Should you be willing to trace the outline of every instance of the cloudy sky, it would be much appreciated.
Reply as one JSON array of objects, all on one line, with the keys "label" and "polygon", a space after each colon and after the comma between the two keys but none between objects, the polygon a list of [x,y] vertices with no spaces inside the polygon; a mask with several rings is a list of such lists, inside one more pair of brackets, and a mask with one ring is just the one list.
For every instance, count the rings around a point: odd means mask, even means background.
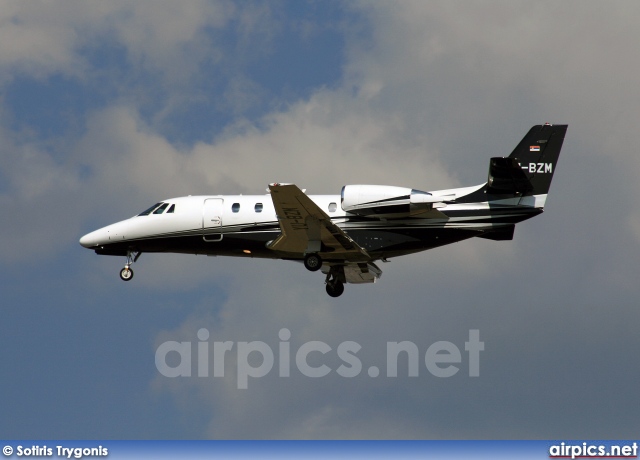
[{"label": "cloudy sky", "polygon": [[[633,438],[640,430],[638,415],[640,262],[639,157],[635,146],[640,118],[639,2],[551,1],[256,2],[206,1],[21,2],[0,1],[0,284],[1,288],[0,432],[4,438],[145,438]],[[519,225],[512,243],[474,240],[391,261],[376,285],[350,286],[339,300],[327,297],[321,276],[289,262],[144,254],[135,266],[135,280],[123,284],[117,275],[125,260],[95,255],[77,244],[82,234],[137,213],[161,199],[191,194],[263,193],[269,182],[294,182],[312,194],[337,194],[348,183],[388,184],[433,190],[479,184],[486,180],[489,157],[507,155],[532,125],[547,122],[570,124],[545,214]],[[211,333],[208,341],[264,342],[277,352],[281,328],[289,329],[292,355],[307,341],[324,341],[333,350],[309,355],[309,364],[334,369],[327,377],[309,378],[292,367],[290,378],[278,377],[278,363],[267,377],[251,379],[246,390],[237,389],[236,348],[228,355],[225,377],[196,377],[196,333],[203,327]],[[166,341],[193,342],[194,377],[165,378],[155,367],[156,349]],[[406,360],[399,362],[398,377],[368,376],[371,364],[384,369],[387,342],[412,341],[421,352],[419,376],[409,378]],[[458,374],[446,379],[433,376],[422,360],[431,343],[448,340],[463,352]],[[346,341],[359,343],[363,371],[353,379],[338,376],[337,346]],[[469,377],[465,340],[477,329],[486,349],[480,354],[480,377]]]}]

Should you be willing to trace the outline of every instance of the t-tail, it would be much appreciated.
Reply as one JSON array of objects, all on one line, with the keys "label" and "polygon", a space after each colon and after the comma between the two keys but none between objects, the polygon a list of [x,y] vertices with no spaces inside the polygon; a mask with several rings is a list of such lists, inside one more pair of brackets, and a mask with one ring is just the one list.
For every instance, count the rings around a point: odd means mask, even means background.
[{"label": "t-tail", "polygon": [[568,125],[553,125],[547,124],[533,126],[509,156],[505,158],[499,157],[491,158],[487,187],[487,193],[494,195],[544,196],[548,194],[551,182],[556,169],[558,160]]}]

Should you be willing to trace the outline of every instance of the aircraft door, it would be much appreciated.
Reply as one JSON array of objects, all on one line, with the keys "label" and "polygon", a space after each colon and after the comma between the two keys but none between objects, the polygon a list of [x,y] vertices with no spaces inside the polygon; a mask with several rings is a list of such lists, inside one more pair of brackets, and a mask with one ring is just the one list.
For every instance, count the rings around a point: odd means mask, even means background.
[{"label": "aircraft door", "polygon": [[221,198],[210,198],[204,200],[203,209],[203,219],[202,223],[203,233],[203,240],[207,242],[214,242],[221,241],[223,237],[221,230],[222,223],[223,199]]}]

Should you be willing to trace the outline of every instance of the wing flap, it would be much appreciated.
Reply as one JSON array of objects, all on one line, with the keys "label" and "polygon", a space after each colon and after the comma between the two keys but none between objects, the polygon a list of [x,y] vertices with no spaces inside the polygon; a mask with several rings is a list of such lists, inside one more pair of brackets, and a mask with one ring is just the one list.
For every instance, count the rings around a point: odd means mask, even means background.
[{"label": "wing flap", "polygon": [[336,264],[332,267],[328,266],[322,266],[322,273],[329,274],[331,270],[335,270],[339,273],[338,278],[343,277],[342,281],[346,283],[359,284],[370,283],[374,283],[382,276],[382,271],[378,266],[371,262],[361,262],[357,263]]},{"label": "wing flap", "polygon": [[359,284],[364,283],[374,283],[381,277],[382,272],[374,263],[359,263],[357,264],[347,264],[344,268],[346,281],[349,283]]}]

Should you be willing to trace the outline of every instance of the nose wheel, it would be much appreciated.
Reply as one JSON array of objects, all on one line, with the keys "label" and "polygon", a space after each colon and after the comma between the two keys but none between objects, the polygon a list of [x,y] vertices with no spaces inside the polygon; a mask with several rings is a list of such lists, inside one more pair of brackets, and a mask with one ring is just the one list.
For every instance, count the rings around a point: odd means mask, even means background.
[{"label": "nose wheel", "polygon": [[127,253],[125,266],[120,272],[120,276],[121,280],[125,281],[129,281],[133,278],[134,274],[133,270],[130,268],[131,264],[136,262],[142,253],[138,251],[128,251]]},{"label": "nose wheel", "polygon": [[120,272],[120,278],[124,281],[130,281],[133,277],[134,274],[132,269],[128,266],[125,266]]}]

